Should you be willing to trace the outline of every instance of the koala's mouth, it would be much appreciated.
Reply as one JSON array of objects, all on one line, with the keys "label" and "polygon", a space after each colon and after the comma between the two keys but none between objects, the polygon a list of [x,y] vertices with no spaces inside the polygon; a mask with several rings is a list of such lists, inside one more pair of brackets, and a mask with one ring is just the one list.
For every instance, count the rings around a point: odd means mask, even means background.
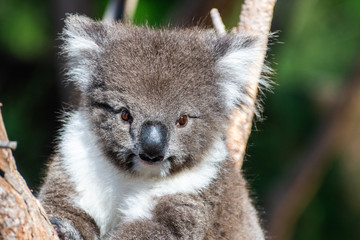
[{"label": "koala's mouth", "polygon": [[154,164],[158,162],[162,162],[164,160],[164,156],[159,156],[152,158],[151,158],[144,154],[139,154],[139,158],[146,163],[150,164]]},{"label": "koala's mouth", "polygon": [[169,175],[172,167],[172,163],[170,162],[171,157],[164,158],[164,157],[153,159],[144,158],[144,156],[141,156],[137,154],[131,154],[128,159],[129,159],[131,166],[132,164],[131,171],[134,173],[138,176],[147,177],[165,177]]},{"label": "koala's mouth", "polygon": [[135,164],[138,162],[140,162],[146,165],[157,165],[162,163],[163,162],[167,161],[170,158],[164,158],[163,156],[159,156],[154,158],[151,158],[143,154],[138,154],[132,153],[128,155],[126,159],[129,163]]}]

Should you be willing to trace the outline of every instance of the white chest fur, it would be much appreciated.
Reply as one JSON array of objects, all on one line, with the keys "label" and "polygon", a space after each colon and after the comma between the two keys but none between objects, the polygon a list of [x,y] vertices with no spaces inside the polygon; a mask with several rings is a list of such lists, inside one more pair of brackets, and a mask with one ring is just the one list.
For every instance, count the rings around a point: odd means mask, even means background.
[{"label": "white chest fur", "polygon": [[151,218],[151,211],[156,203],[155,198],[170,194],[183,193],[194,193],[208,186],[212,180],[216,177],[219,167],[219,163],[224,160],[227,154],[225,143],[220,140],[214,143],[214,147],[208,154],[205,160],[202,164],[195,168],[179,174],[173,177],[169,177],[161,179],[146,179],[136,178],[128,176],[116,168],[102,153],[92,132],[86,117],[80,112],[75,112],[70,118],[62,135],[62,139],[60,147],[60,151],[63,157],[63,165],[75,187],[78,195],[73,198],[74,203],[90,215],[98,225],[102,236],[121,223],[141,218]]}]

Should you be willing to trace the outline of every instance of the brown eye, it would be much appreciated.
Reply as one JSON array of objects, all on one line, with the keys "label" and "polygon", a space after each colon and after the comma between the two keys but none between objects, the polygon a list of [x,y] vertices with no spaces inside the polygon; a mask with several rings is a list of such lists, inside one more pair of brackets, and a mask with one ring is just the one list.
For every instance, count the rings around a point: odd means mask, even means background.
[{"label": "brown eye", "polygon": [[185,127],[188,121],[188,117],[187,115],[183,115],[177,120],[176,125],[176,126],[180,128],[181,127]]},{"label": "brown eye", "polygon": [[129,112],[125,109],[124,108],[121,112],[121,116],[122,120],[127,121],[131,121],[131,116]]}]

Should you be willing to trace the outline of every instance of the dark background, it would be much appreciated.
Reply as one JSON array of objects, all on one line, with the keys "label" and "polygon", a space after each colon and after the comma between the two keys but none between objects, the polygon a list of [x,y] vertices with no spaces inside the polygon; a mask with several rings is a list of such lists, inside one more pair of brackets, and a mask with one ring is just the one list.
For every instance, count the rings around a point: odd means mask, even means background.
[{"label": "dark background", "polygon": [[[265,226],[270,227],[272,222],[283,218],[279,217],[274,218],[277,206],[298,200],[300,204],[292,207],[295,213],[283,226],[288,230],[287,239],[309,240],[316,239],[360,239],[360,117],[359,77],[360,61],[360,0],[278,0],[275,10],[272,31],[278,31],[278,37],[272,41],[267,59],[275,70],[273,93],[267,93],[264,103],[264,121],[256,123],[248,145],[247,154],[243,169],[248,179],[258,207],[263,214]],[[1,0],[0,8],[0,100],[4,105],[2,111],[9,138],[18,141],[18,147],[14,153],[20,173],[24,176],[30,188],[37,190],[44,174],[45,164],[53,150],[56,133],[60,125],[60,113],[71,101],[71,88],[65,88],[61,82],[61,62],[57,55],[59,42],[55,40],[62,28],[65,12],[82,13],[100,20],[108,1],[101,0],[51,0]],[[185,26],[196,25],[211,26],[208,13],[211,7],[218,7],[225,23],[229,29],[237,24],[242,1],[198,0],[140,0],[134,19],[135,24],[148,24],[155,27],[180,25]],[[297,175],[305,184],[295,185],[294,180]],[[283,198],[289,192],[290,199]],[[271,231],[271,235],[275,236],[277,232]]]}]

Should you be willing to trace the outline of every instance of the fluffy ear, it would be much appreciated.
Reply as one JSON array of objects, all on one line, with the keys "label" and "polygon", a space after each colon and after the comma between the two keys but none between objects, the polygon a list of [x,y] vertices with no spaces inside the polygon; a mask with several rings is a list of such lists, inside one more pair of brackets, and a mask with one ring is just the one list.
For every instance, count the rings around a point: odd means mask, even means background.
[{"label": "fluffy ear", "polygon": [[[235,34],[233,35],[228,35],[217,39],[215,46],[215,51],[217,55],[216,70],[220,77],[219,83],[223,92],[228,109],[231,110],[237,107],[247,107],[252,109],[259,116],[259,104],[257,107],[253,106],[251,99],[253,98],[254,92],[249,89],[249,86],[258,81],[260,91],[261,90],[270,86],[264,74],[270,70],[266,66],[262,67],[262,53],[265,49],[261,46],[264,39],[240,34]],[[258,74],[259,70],[262,72],[260,79]]]},{"label": "fluffy ear", "polygon": [[104,51],[107,35],[107,26],[99,22],[96,22],[87,17],[76,15],[68,15],[65,21],[65,26],[61,38],[63,40],[62,53],[66,57],[67,77],[68,81],[74,82],[83,92],[93,79],[94,70],[98,56]]}]

